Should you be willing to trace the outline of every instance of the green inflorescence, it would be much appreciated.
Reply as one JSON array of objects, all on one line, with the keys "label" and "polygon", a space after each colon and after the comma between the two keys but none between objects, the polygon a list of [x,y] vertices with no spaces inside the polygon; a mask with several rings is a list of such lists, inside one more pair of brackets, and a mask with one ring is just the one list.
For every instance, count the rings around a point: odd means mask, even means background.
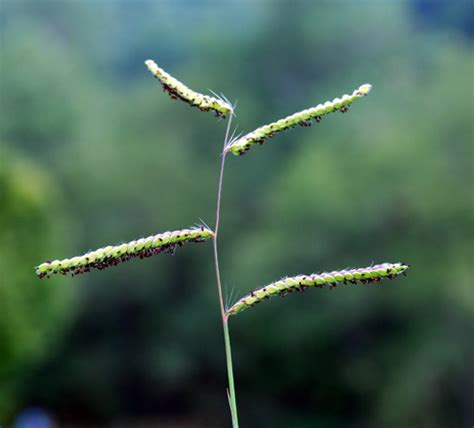
[{"label": "green inflorescence", "polygon": [[322,116],[337,111],[346,112],[351,104],[356,100],[367,95],[373,87],[369,84],[363,84],[350,95],[344,95],[340,98],[335,99],[305,110],[296,113],[272,123],[262,126],[251,132],[230,142],[226,148],[226,152],[231,152],[235,155],[243,155],[255,144],[263,144],[264,140],[271,137],[275,134],[295,126],[300,125],[306,127],[311,126],[311,120],[320,121]]},{"label": "green inflorescence", "polygon": [[185,242],[202,242],[211,238],[215,235],[208,227],[200,226],[200,227],[170,231],[114,246],[109,246],[92,251],[81,256],[60,260],[48,261],[39,265],[35,269],[36,274],[39,278],[48,277],[52,274],[60,273],[65,275],[71,272],[72,276],[82,273],[90,271],[90,269],[104,269],[108,267],[113,266],[136,257],[143,258],[164,252],[173,253],[177,246],[181,246]]},{"label": "green inflorescence", "polygon": [[303,291],[309,287],[314,287],[335,286],[340,283],[348,284],[346,283],[354,284],[361,283],[365,284],[379,282],[385,279],[393,279],[407,270],[409,265],[401,263],[385,263],[364,268],[348,269],[325,273],[295,276],[285,278],[253,291],[239,300],[225,312],[228,316],[237,314],[252,306],[264,300],[276,295],[284,296],[294,291]]},{"label": "green inflorescence", "polygon": [[189,88],[181,82],[162,69],[152,60],[146,60],[145,64],[149,70],[161,83],[165,91],[174,99],[179,99],[189,104],[198,108],[203,111],[214,111],[217,116],[226,116],[233,111],[232,105],[226,99],[202,94],[194,91]]},{"label": "green inflorescence", "polygon": [[336,111],[346,112],[351,104],[358,99],[368,95],[372,87],[369,83],[362,85],[350,95],[346,95],[293,114],[277,121],[260,127],[245,135],[233,138],[233,134],[229,136],[234,110],[232,104],[223,96],[212,96],[199,93],[192,90],[162,69],[152,60],[146,60],[145,64],[148,69],[160,82],[164,90],[174,99],[178,99],[203,111],[213,111],[217,117],[229,116],[225,137],[218,188],[215,231],[203,225],[198,227],[161,233],[118,245],[101,248],[76,257],[60,260],[46,261],[35,268],[36,275],[40,278],[48,277],[53,274],[69,274],[75,275],[95,269],[103,269],[137,257],[143,258],[162,253],[174,253],[176,248],[186,242],[202,242],[212,238],[214,246],[214,261],[216,272],[216,278],[224,332],[224,339],[229,382],[228,395],[233,427],[238,428],[237,407],[235,393],[228,322],[229,316],[237,314],[273,296],[282,296],[295,291],[303,291],[309,287],[334,287],[339,284],[378,283],[385,279],[393,279],[401,274],[405,274],[410,265],[402,263],[385,263],[357,269],[350,269],[284,278],[251,292],[226,309],[223,302],[217,248],[217,237],[219,228],[220,206],[225,157],[228,152],[238,155],[244,155],[254,145],[263,144],[265,140],[280,132],[298,125],[305,127],[311,126],[313,120],[318,123],[323,116]]}]

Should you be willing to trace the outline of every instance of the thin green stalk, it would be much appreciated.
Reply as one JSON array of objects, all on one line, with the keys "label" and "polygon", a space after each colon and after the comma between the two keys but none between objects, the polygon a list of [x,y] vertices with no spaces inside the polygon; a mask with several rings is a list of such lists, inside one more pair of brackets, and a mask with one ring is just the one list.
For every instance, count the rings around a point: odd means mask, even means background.
[{"label": "thin green stalk", "polygon": [[225,147],[227,146],[229,137],[230,129],[232,121],[232,114],[230,114],[226,130],[221,161],[221,165],[219,177],[217,198],[216,217],[216,221],[213,239],[214,260],[218,293],[224,336],[226,358],[228,379],[228,391],[229,403],[232,419],[232,424],[233,428],[238,428],[238,418],[234,382],[231,349],[230,339],[228,327],[228,321],[224,304],[219,266],[217,243],[220,219],[220,209],[225,160]]},{"label": "thin green stalk", "polygon": [[228,376],[229,390],[229,404],[231,411],[233,427],[238,428],[238,418],[235,389],[234,384],[233,368],[231,347],[229,331],[228,326],[228,320],[227,315],[223,322],[225,345],[226,356]]}]

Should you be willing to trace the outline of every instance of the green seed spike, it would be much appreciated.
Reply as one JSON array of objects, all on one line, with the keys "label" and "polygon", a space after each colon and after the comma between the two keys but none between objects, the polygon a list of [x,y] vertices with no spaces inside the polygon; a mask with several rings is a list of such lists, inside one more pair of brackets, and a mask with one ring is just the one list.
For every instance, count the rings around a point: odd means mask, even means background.
[{"label": "green seed spike", "polygon": [[92,251],[80,256],[68,259],[49,261],[41,264],[35,268],[35,273],[40,279],[57,273],[66,274],[70,273],[74,275],[87,272],[94,268],[102,270],[108,267],[113,266],[136,257],[142,258],[147,257],[164,252],[173,253],[177,246],[181,246],[185,242],[203,242],[213,237],[215,232],[204,226],[192,228],[166,232],[114,246],[109,246]]},{"label": "green seed spike", "polygon": [[199,93],[192,90],[162,69],[152,60],[146,60],[145,65],[149,70],[161,83],[165,91],[174,99],[179,99],[189,104],[198,108],[202,111],[214,111],[217,116],[225,116],[233,111],[233,108],[229,101],[223,97],[215,97]]},{"label": "green seed spike", "polygon": [[271,137],[275,134],[297,125],[307,127],[311,126],[311,120],[313,119],[318,123],[323,116],[336,111],[346,112],[351,104],[356,100],[365,96],[369,93],[372,87],[370,84],[365,84],[353,91],[352,95],[344,95],[340,98],[335,99],[305,110],[293,114],[285,118],[258,128],[251,132],[230,142],[224,151],[231,152],[235,155],[243,155],[255,144],[263,144],[264,140]]},{"label": "green seed spike", "polygon": [[302,275],[284,278],[252,292],[242,298],[225,311],[227,316],[234,315],[264,300],[276,295],[284,296],[289,293],[295,291],[303,291],[309,287],[314,287],[335,286],[340,283],[349,283],[354,284],[361,283],[365,284],[379,282],[384,279],[393,279],[406,271],[410,266],[402,263],[385,263],[358,269],[349,269],[318,274]]}]

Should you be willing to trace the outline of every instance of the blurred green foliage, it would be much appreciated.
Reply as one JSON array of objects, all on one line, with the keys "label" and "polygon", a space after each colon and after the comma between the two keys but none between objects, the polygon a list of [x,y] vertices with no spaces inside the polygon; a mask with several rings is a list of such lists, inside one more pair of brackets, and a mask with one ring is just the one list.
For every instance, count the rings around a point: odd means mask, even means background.
[{"label": "blurred green foliage", "polygon": [[413,265],[408,277],[381,287],[339,287],[266,303],[231,321],[237,393],[242,426],[301,427],[454,427],[472,425],[474,304],[472,289],[473,195],[473,101],[472,2],[422,1],[313,2],[309,1],[150,2],[140,1],[79,2],[6,0],[1,4],[0,282],[0,424],[10,424],[24,407],[41,406],[60,424],[111,425],[227,426],[226,379],[222,339],[209,244],[184,248],[173,257],[165,256],[130,263],[79,278],[37,281],[31,268],[44,260],[75,255],[96,247],[193,224],[201,218],[212,225],[219,155],[225,123],[167,98],[142,64],[149,57],[196,90],[213,89],[238,102],[237,121],[242,132],[311,105],[339,96],[368,81],[374,85],[373,93],[344,115],[327,117],[319,125],[282,134],[241,158],[229,157],[224,185],[220,254],[226,294],[237,296],[284,275],[402,260]]},{"label": "blurred green foliage", "polygon": [[59,193],[50,176],[40,166],[4,147],[0,147],[2,166],[0,170],[0,257],[0,301],[2,301],[0,323],[0,353],[1,357],[0,372],[0,414],[10,411],[15,404],[15,394],[21,387],[18,380],[26,370],[46,356],[60,333],[57,328],[58,323],[64,322],[64,312],[69,308],[70,294],[68,287],[63,287],[58,290],[50,284],[43,286],[32,286],[31,270],[25,267],[35,263],[39,254],[59,248],[67,249],[67,245],[62,244],[65,227],[63,220],[55,221],[50,216],[51,208],[60,214]]}]

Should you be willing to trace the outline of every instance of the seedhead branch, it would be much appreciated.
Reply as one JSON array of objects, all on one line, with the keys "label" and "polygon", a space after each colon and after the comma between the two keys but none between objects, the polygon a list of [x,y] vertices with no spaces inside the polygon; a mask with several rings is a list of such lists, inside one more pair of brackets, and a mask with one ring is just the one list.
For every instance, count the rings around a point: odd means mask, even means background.
[{"label": "seedhead branch", "polygon": [[262,145],[266,139],[271,138],[278,133],[298,125],[305,127],[310,127],[313,119],[318,124],[324,115],[337,111],[345,113],[353,102],[367,95],[370,91],[372,86],[369,84],[363,84],[350,95],[344,95],[340,98],[335,99],[305,110],[296,113],[272,123],[260,127],[249,133],[230,142],[225,151],[231,152],[235,155],[244,155],[250,148],[256,144]]},{"label": "seedhead branch", "polygon": [[198,108],[202,111],[214,111],[215,115],[224,117],[233,112],[233,107],[227,99],[201,94],[191,89],[159,67],[153,60],[146,60],[145,64],[149,70],[161,83],[164,91],[168,93],[172,99],[179,99],[190,105]]},{"label": "seedhead branch", "polygon": [[310,287],[321,288],[325,286],[329,286],[334,287],[341,283],[354,285],[358,283],[366,284],[373,283],[379,283],[385,279],[393,279],[400,275],[405,273],[409,266],[402,263],[384,263],[364,268],[352,269],[348,269],[317,274],[303,275],[292,277],[287,277],[251,292],[239,300],[226,311],[227,316],[234,315],[239,313],[259,303],[264,300],[277,295],[283,296],[296,291],[301,292]]},{"label": "seedhead branch", "polygon": [[69,273],[73,276],[83,273],[88,272],[92,269],[97,269],[101,270],[135,258],[145,258],[156,254],[165,253],[174,253],[177,247],[181,246],[186,242],[203,242],[213,237],[213,231],[203,225],[199,227],[170,231],[132,241],[118,245],[105,247],[85,253],[84,255],[60,260],[48,261],[41,264],[35,268],[36,274],[39,278],[49,277],[50,275],[59,273],[65,275]]}]

